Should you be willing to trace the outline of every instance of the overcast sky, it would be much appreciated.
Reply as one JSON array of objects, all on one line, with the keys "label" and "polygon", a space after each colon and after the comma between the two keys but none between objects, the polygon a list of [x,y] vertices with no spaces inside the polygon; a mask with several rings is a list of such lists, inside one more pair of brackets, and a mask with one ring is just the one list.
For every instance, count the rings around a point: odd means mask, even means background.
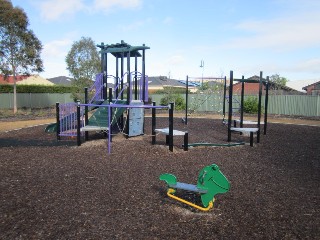
[{"label": "overcast sky", "polygon": [[[22,7],[27,14],[30,22],[30,26],[44,46],[42,57],[44,61],[45,72],[40,75],[44,77],[69,76],[65,62],[65,57],[70,49],[73,42],[79,40],[82,36],[91,38],[97,43],[114,44],[123,40],[131,45],[138,46],[145,44],[151,48],[146,51],[146,74],[150,76],[163,75],[178,79],[185,79],[186,75],[193,76],[214,76],[229,75],[230,70],[234,71],[235,77],[258,75],[261,70],[264,76],[271,75],[276,73],[292,81],[304,79],[320,79],[320,0],[159,0],[12,0],[13,5]],[[199,67],[202,59],[204,63],[204,68]]]}]

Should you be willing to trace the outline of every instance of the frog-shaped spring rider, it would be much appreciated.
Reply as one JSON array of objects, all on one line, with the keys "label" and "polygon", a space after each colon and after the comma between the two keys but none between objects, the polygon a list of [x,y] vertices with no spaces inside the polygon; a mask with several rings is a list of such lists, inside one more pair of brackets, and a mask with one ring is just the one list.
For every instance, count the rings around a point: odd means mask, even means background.
[{"label": "frog-shaped spring rider", "polygon": [[[189,184],[185,183],[177,182],[177,178],[174,175],[166,173],[159,176],[159,178],[167,183],[168,187],[167,195],[172,198],[179,201],[189,205],[193,207],[203,211],[207,211],[213,208],[213,204],[215,200],[214,196],[219,193],[226,193],[230,188],[230,184],[228,180],[219,169],[219,168],[216,164],[212,164],[203,168],[199,173],[198,178],[197,185]],[[174,195],[176,189],[180,189],[193,192],[196,192],[200,194],[202,203],[204,207],[199,206]]]}]

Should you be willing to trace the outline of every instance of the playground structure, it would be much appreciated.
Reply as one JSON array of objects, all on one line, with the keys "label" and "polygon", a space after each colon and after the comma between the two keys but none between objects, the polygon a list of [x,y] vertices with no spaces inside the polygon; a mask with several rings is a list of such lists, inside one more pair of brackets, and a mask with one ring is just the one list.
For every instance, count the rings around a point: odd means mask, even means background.
[{"label": "playground structure", "polygon": [[[245,143],[231,143],[231,132],[237,132],[250,135],[250,146],[253,146],[253,135],[257,134],[257,144],[260,140],[262,82],[266,84],[266,90],[264,132],[266,134],[267,123],[268,85],[268,80],[263,82],[261,72],[259,81],[250,79],[233,79],[233,71],[230,72],[230,77],[229,96],[226,95],[227,85],[227,81],[226,77],[213,78],[201,78],[202,83],[198,85],[204,90],[205,84],[216,84],[208,88],[209,97],[200,100],[193,108],[195,109],[213,95],[214,92],[218,93],[218,99],[213,99],[223,113],[223,122],[226,123],[225,119],[226,113],[226,101],[228,101],[228,117],[227,121],[228,133],[228,144],[200,143],[188,144],[188,132],[173,129],[173,113],[170,113],[170,108],[173,112],[173,106],[159,106],[147,104],[149,102],[148,93],[148,77],[145,73],[145,51],[150,48],[144,45],[140,46],[132,46],[121,40],[121,43],[106,45],[102,43],[96,46],[100,48],[101,58],[101,73],[97,74],[94,84],[89,89],[85,88],[85,103],[56,104],[57,119],[57,123],[49,125],[46,129],[47,132],[56,132],[58,141],[64,136],[71,137],[77,137],[77,144],[81,146],[81,140],[84,135],[85,142],[89,137],[89,132],[95,132],[99,131],[108,134],[108,139],[109,153],[112,140],[112,132],[115,127],[128,138],[141,135],[144,135],[144,109],[147,108],[154,110],[152,122],[152,143],[155,144],[155,133],[166,135],[166,142],[169,146],[170,151],[173,151],[173,136],[184,136],[184,150],[188,150],[188,146],[233,146],[242,145]],[[244,121],[243,116],[244,86],[244,82],[259,82],[259,109],[257,122],[248,121]],[[155,129],[155,108],[164,109],[169,109],[169,128]],[[237,81],[242,82],[241,102],[237,101],[238,107],[233,106],[234,99],[233,92],[233,81]],[[187,76],[186,83],[186,112],[183,123],[188,124],[188,109],[189,80],[193,80]],[[111,75],[108,65],[109,61],[108,56],[109,54],[115,57],[115,75]],[[240,119],[232,119],[235,109],[240,112]],[[114,84],[114,88],[107,88],[107,85],[111,80]],[[131,71],[131,58],[134,58],[134,71]],[[255,127],[247,128],[242,127],[245,124],[257,125]],[[141,59],[141,66],[138,70],[138,59]],[[240,127],[235,126],[239,121]],[[190,82],[195,84],[194,80]]]},{"label": "playground structure", "polygon": [[[265,125],[264,126],[264,135],[266,135],[267,129],[267,118],[268,100],[269,80],[269,76],[264,81],[262,75],[264,74],[260,70],[259,80],[249,79],[245,79],[243,75],[241,79],[234,79],[233,75],[233,71],[230,71],[230,80],[228,102],[228,119],[227,123],[228,129],[228,142],[232,142],[231,141],[232,132],[237,132],[241,134],[250,134],[250,146],[253,146],[253,135],[256,134],[257,136],[257,143],[261,142],[260,141],[261,124]],[[245,90],[244,83],[259,83],[258,106],[257,121],[248,121],[244,120],[244,114],[243,110],[244,100],[244,88]],[[233,115],[233,82],[236,81],[241,82],[242,86],[241,89],[240,112],[240,119],[232,119]],[[265,85],[265,93],[264,116],[264,121],[265,122],[261,123],[262,96],[262,86]],[[244,125],[255,125],[255,127],[244,127]],[[225,116],[225,109],[224,107],[223,115]],[[236,125],[238,122],[240,125],[238,128]],[[226,101],[226,96],[223,100]],[[233,121],[233,126],[231,125]],[[224,104],[225,107],[225,101]]]},{"label": "playground structure", "polygon": [[[167,173],[160,175],[159,179],[165,181],[168,187],[167,194],[169,197],[202,211],[207,211],[213,208],[214,203],[215,199],[215,195],[219,193],[224,193],[228,192],[230,188],[230,184],[228,180],[219,169],[219,168],[216,164],[212,164],[212,165],[204,167],[199,173],[197,181],[197,185],[189,184],[185,183],[177,182],[177,178],[173,175]],[[202,203],[204,207],[199,206],[195,204],[178,197],[173,194],[179,189],[186,191],[198,193],[200,194]]]},{"label": "playground structure", "polygon": [[[206,146],[233,146],[244,145],[244,142],[235,143],[231,143],[231,132],[238,132],[242,135],[249,134],[250,138],[250,146],[253,146],[253,135],[256,134],[257,136],[257,143],[261,142],[260,141],[260,126],[264,124],[264,135],[266,135],[267,127],[267,116],[268,100],[269,80],[268,76],[265,81],[262,77],[262,72],[260,72],[260,76],[258,80],[250,78],[251,79],[245,79],[242,75],[242,79],[233,79],[233,70],[230,73],[230,81],[228,95],[227,94],[227,81],[226,77],[222,78],[205,78],[215,82],[215,87],[218,98],[219,99],[212,97],[214,91],[209,92],[209,94],[202,98],[201,102],[196,106],[198,107],[205,102],[207,102],[210,98],[219,103],[215,103],[222,107],[216,112],[222,112],[223,117],[222,122],[227,126],[228,130],[228,144],[204,143],[189,143],[189,147]],[[258,106],[257,121],[252,121],[244,120],[244,97],[245,83],[259,83]],[[190,78],[187,75],[186,82],[186,105],[185,116],[183,120],[185,124],[188,124],[188,116],[190,116],[190,109],[188,106],[189,91],[188,87],[189,85],[188,83]],[[241,88],[240,101],[234,96],[233,87],[233,82],[236,81],[241,82]],[[264,121],[261,123],[262,95],[262,88],[263,84],[265,88]],[[254,127],[249,127],[245,128],[244,125],[254,125]],[[232,118],[239,114],[239,118]],[[228,112],[228,116],[226,119],[226,112]],[[237,123],[239,123],[240,127],[237,127]]]},{"label": "playground structure", "polygon": [[[63,136],[70,137],[76,137],[78,146],[80,146],[83,135],[85,142],[89,137],[89,132],[94,131],[104,132],[108,139],[108,151],[111,152],[112,133],[113,127],[117,126],[119,131],[124,134],[127,138],[142,135],[144,134],[144,109],[148,108],[153,110],[152,143],[155,144],[155,131],[166,135],[170,151],[173,151],[173,136],[175,136],[177,130],[173,131],[173,104],[170,105],[169,118],[169,131],[161,129],[155,129],[156,118],[155,109],[169,109],[169,106],[159,106],[147,104],[148,100],[148,77],[145,73],[145,50],[150,48],[144,45],[140,46],[132,46],[121,40],[121,43],[106,45],[103,43],[97,46],[101,49],[101,66],[102,72],[96,75],[96,79],[92,87],[85,89],[85,103],[76,102],[78,103],[56,104],[56,123],[50,125],[46,128],[46,132],[55,132],[59,141]],[[116,64],[115,75],[109,74],[108,61],[108,55],[109,53],[116,58]],[[111,80],[114,84],[114,88],[107,89],[107,83]],[[134,71],[131,71],[130,58],[134,58]],[[142,58],[141,65],[141,72],[138,72],[138,58]],[[185,143],[187,143],[188,134],[185,134]],[[126,73],[125,70],[125,59],[126,61]],[[183,150],[187,150],[186,146]]]}]

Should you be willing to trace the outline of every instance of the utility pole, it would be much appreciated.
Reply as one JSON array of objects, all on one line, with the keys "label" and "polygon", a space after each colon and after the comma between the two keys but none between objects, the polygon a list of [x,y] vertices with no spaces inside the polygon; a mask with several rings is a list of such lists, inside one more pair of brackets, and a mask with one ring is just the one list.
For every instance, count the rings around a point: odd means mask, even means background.
[{"label": "utility pole", "polygon": [[201,60],[200,68],[202,68],[202,81],[201,86],[203,90],[203,79],[204,65],[204,60]]}]

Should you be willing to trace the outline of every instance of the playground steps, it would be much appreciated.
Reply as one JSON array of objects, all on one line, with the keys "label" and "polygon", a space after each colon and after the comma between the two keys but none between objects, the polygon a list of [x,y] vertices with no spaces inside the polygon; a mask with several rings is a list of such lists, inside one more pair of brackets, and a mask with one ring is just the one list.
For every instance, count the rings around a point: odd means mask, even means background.
[{"label": "playground steps", "polygon": [[[259,124],[258,123],[257,121],[253,121],[245,120],[244,119],[243,124],[248,125],[252,125],[250,124],[255,125]],[[235,119],[233,120],[237,123],[240,123],[240,119]],[[261,125],[265,124],[263,123],[265,122],[260,122]]]},{"label": "playground steps", "polygon": [[[181,131],[179,130],[174,130],[173,128],[173,134],[171,135],[176,136],[184,136],[184,151],[188,151],[188,132]],[[156,132],[160,134],[166,135],[166,144],[169,145],[169,128],[163,128],[161,129],[155,129],[155,133]]]},{"label": "playground steps", "polygon": [[[161,129],[155,129],[155,131],[161,134],[169,135],[169,128],[165,128]],[[173,136],[184,136],[185,134],[185,132],[184,131],[174,130],[173,131]]]},{"label": "playground steps", "polygon": [[251,134],[250,135],[250,145],[252,148],[253,144],[253,134],[258,132],[259,130],[259,128],[243,128],[231,127],[230,130],[234,132],[247,133]]}]

